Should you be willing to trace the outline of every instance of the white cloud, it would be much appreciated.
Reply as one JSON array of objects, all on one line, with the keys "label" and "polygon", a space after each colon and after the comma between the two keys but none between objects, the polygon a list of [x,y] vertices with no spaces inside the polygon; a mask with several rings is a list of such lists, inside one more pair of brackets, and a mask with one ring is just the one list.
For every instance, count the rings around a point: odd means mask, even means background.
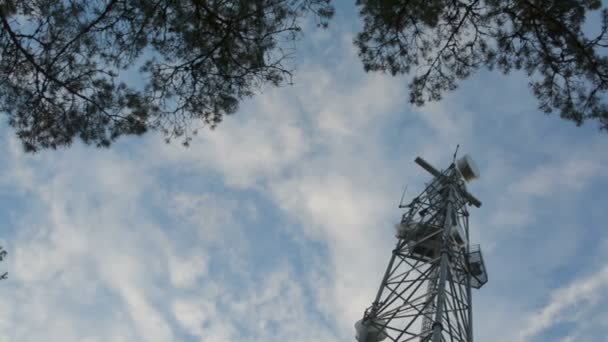
[{"label": "white cloud", "polygon": [[[37,341],[41,339],[56,341],[134,340],[135,333],[145,340],[167,341],[172,339],[171,329],[151,302],[150,286],[146,286],[147,277],[158,275],[159,268],[146,265],[145,260],[154,254],[145,245],[158,243],[158,230],[146,223],[146,218],[137,217],[138,211],[133,204],[146,184],[147,176],[135,176],[137,172],[131,162],[112,152],[102,152],[94,159],[87,160],[78,146],[72,153],[58,153],[54,156],[24,157],[13,155],[15,163],[10,163],[14,175],[23,172],[33,175],[13,186],[28,188],[27,208],[31,211],[17,221],[16,235],[11,243],[11,279],[13,295],[7,304],[15,309],[2,314],[2,319],[12,321],[11,326],[0,331],[1,340]],[[109,314],[122,312],[127,315],[120,318]],[[135,323],[124,325],[125,318]],[[45,167],[46,173],[36,172]],[[158,257],[163,258],[162,248]],[[15,324],[15,320],[21,322],[21,326]]]},{"label": "white cloud", "polygon": [[169,258],[169,269],[171,282],[173,286],[183,288],[192,287],[200,277],[207,274],[208,264],[207,258],[201,254],[195,255],[188,258],[172,257]]},{"label": "white cloud", "polygon": [[[521,332],[520,340],[525,341],[530,340],[544,330],[563,322],[573,322],[577,324],[584,322],[595,315],[598,306],[603,307],[607,300],[606,293],[608,293],[608,266],[606,266],[595,273],[585,278],[580,279],[565,287],[557,289],[551,294],[549,303],[538,312],[531,315],[528,319],[528,323]],[[604,328],[604,334],[608,331]],[[601,332],[594,332],[597,334]]]},{"label": "white cloud", "polygon": [[140,336],[141,340],[154,342],[155,341],[163,342],[164,341],[170,341],[174,339],[172,331],[162,314],[157,311],[147,300],[142,293],[141,286],[134,287],[133,285],[121,284],[119,290],[129,310],[131,320],[134,321],[137,330]]},{"label": "white cloud", "polygon": [[214,305],[199,299],[200,300],[176,300],[172,305],[173,314],[178,322],[192,335],[204,336],[204,332],[203,325],[212,317],[218,315]]},{"label": "white cloud", "polygon": [[541,165],[536,168],[528,175],[524,175],[522,180],[513,186],[512,191],[532,196],[547,196],[563,189],[570,191],[580,191],[583,186],[590,183],[596,176],[602,175],[606,172],[606,168],[602,165],[602,161],[589,158],[572,157],[563,162],[550,165]]}]

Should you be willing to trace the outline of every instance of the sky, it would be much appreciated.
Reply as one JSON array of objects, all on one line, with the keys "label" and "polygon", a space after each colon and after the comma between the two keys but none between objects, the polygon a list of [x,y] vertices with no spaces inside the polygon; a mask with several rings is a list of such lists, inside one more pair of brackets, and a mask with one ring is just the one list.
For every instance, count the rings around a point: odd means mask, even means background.
[{"label": "sky", "polygon": [[354,325],[372,301],[396,241],[393,228],[403,212],[398,206],[404,185],[408,185],[405,201],[413,199],[430,176],[412,161],[419,155],[440,169],[448,167],[457,144],[478,163],[482,177],[467,187],[484,205],[470,209],[471,241],[481,244],[490,281],[473,295],[476,341],[605,341],[608,331],[608,235],[605,231],[608,220],[608,135],[591,122],[580,127],[539,111],[523,74],[504,75],[481,70],[440,101],[416,108],[408,103],[407,78],[364,73],[351,39],[359,24],[352,8],[338,8],[337,16],[327,31],[306,27],[299,49],[294,85],[268,89],[241,104],[239,112],[226,118],[216,130],[200,132],[186,149],[178,143],[166,144],[159,134],[123,138],[107,150],[76,144],[67,149],[26,154],[6,123],[0,129],[0,245],[10,253],[0,266],[9,278],[0,282],[0,341],[205,341],[354,341]]}]

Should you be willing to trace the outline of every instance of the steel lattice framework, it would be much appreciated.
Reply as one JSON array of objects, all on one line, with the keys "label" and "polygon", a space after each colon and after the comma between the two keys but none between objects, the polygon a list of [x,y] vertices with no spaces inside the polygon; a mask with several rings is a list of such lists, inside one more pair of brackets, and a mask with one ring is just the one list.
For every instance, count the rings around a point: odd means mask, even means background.
[{"label": "steel lattice framework", "polygon": [[363,319],[356,323],[358,342],[374,342],[386,339],[397,342],[413,341],[452,342],[473,342],[471,288],[479,288],[487,282],[487,275],[479,246],[470,246],[469,241],[469,214],[466,204],[482,205],[477,199],[467,192],[464,178],[454,163],[445,171],[439,172],[419,157],[415,161],[432,174],[434,178],[424,191],[407,205],[401,207],[408,209],[403,215],[396,234],[398,239],[374,302],[365,312]]}]

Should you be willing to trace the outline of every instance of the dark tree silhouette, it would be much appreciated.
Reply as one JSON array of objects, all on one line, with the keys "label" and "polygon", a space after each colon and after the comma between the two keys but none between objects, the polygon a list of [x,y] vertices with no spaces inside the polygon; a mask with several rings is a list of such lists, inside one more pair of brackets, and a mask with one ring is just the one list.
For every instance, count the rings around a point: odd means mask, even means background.
[{"label": "dark tree silhouette", "polygon": [[[608,45],[608,13],[599,0],[357,0],[365,26],[355,39],[365,70],[387,72],[394,75],[413,72],[414,76],[410,86],[410,101],[417,105],[440,99],[444,92],[455,89],[458,81],[468,77],[481,67],[496,68],[505,73],[522,69],[531,77],[530,86],[540,103],[540,108],[547,113],[558,110],[562,118],[574,121],[578,126],[588,119],[597,120],[601,129],[608,130],[608,108],[604,98],[608,85],[608,58],[601,54]],[[594,11],[601,16],[601,26],[594,36],[589,36],[584,30],[585,16]]]},{"label": "dark tree silhouette", "polygon": [[76,137],[89,144],[108,147],[118,136],[142,133],[151,128],[163,131],[168,139],[181,136],[186,143],[197,126],[216,126],[224,115],[234,113],[240,101],[267,83],[276,86],[290,80],[291,72],[287,60],[292,56],[294,43],[298,36],[300,18],[309,13],[315,14],[318,26],[325,26],[334,13],[329,0],[48,0],[26,1],[18,0],[1,0],[0,8],[0,110],[8,115],[10,123],[28,151],[69,145]]},{"label": "dark tree silhouette", "polygon": [[[288,61],[292,56],[302,17],[312,13],[320,26],[325,26],[334,13],[330,0],[39,0],[34,1],[0,0],[0,107],[28,151],[69,145],[76,137],[89,144],[108,146],[121,135],[141,134],[150,129],[163,131],[167,138],[182,137],[186,144],[198,126],[216,127],[224,115],[234,113],[242,99],[253,95],[263,85],[280,85],[290,81],[291,71]],[[601,54],[608,45],[608,15],[600,0],[356,0],[365,26],[355,39],[365,70],[394,74],[415,73],[410,88],[410,101],[417,105],[440,98],[444,92],[455,89],[458,82],[483,67],[496,68],[505,73],[521,68],[531,77],[530,85],[544,112],[558,110],[563,118],[582,124],[587,119],[597,120],[603,130],[608,130],[608,108],[604,98],[608,85],[608,58]],[[583,31],[586,17],[591,11],[601,16],[601,28],[592,36]]]},{"label": "dark tree silhouette", "polygon": [[[7,253],[0,245],[0,261],[3,261],[7,254]],[[6,272],[0,274],[0,280],[4,280],[8,278],[7,277],[8,273]]]}]

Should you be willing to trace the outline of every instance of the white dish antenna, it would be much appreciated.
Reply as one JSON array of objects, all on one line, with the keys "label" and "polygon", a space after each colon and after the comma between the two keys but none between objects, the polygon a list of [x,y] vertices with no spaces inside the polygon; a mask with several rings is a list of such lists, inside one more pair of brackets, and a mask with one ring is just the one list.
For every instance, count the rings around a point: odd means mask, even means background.
[{"label": "white dish antenna", "polygon": [[358,320],[355,325],[356,333],[356,340],[359,342],[379,342],[383,340],[388,336],[385,329],[377,326],[382,326],[386,324],[386,320],[376,320],[375,323],[369,322],[370,321],[365,322],[362,320]]},{"label": "white dish antenna", "polygon": [[457,169],[465,180],[465,181],[470,182],[480,177],[479,169],[476,164],[468,154],[465,154],[464,156],[457,160],[456,165]]}]

